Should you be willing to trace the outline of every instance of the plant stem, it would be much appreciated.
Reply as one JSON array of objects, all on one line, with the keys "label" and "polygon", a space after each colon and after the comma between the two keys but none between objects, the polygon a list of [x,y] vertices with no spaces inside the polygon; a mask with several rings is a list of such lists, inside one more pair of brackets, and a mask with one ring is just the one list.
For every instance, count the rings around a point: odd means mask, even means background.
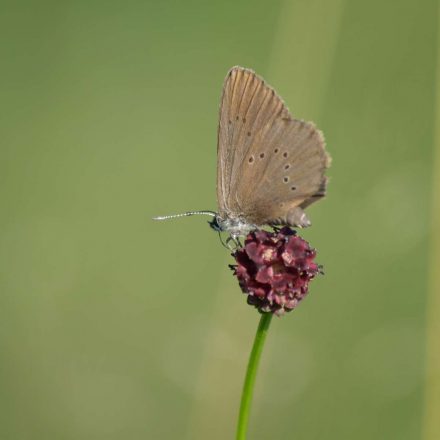
[{"label": "plant stem", "polygon": [[258,367],[262,351],[268,330],[272,317],[272,313],[263,313],[261,317],[250,356],[243,388],[240,407],[236,439],[239,440],[245,440],[247,432],[251,405],[255,381]]}]

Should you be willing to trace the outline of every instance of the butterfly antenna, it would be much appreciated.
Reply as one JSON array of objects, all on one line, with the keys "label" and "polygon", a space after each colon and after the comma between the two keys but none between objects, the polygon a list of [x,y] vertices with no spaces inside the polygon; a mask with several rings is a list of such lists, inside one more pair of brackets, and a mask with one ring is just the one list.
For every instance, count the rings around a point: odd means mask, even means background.
[{"label": "butterfly antenna", "polygon": [[216,213],[212,211],[191,211],[183,213],[171,215],[153,217],[153,220],[164,220],[176,218],[185,217],[195,215],[208,215],[212,217],[216,217]]}]

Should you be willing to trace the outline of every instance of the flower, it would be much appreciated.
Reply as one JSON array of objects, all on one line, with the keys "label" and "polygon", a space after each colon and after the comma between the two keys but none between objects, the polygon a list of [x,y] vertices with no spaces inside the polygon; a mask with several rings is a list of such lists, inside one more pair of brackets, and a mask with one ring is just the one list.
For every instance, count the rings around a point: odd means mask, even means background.
[{"label": "flower", "polygon": [[295,231],[287,227],[271,232],[263,230],[256,230],[249,233],[245,240],[244,246],[238,249],[232,254],[237,264],[231,266],[243,292],[248,295],[247,300],[248,304],[255,306],[261,313],[273,313],[279,316],[294,309],[308,292],[308,284],[320,271],[320,266],[314,262],[316,251],[310,247],[309,243],[297,235]]}]

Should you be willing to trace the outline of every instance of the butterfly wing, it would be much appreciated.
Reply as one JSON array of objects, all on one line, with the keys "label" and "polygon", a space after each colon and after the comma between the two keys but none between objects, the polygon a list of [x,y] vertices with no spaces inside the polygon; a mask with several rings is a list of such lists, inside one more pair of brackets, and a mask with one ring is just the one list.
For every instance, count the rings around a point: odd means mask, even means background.
[{"label": "butterfly wing", "polygon": [[269,224],[285,224],[293,226],[308,226],[309,222],[303,211],[304,208],[325,195],[327,179],[324,174],[330,162],[322,135],[312,123],[292,118],[287,108],[276,92],[251,70],[239,67],[235,67],[230,70],[225,80],[221,102],[218,135],[218,160],[217,193],[219,208],[219,215],[223,218],[244,218],[247,222],[258,225]]}]

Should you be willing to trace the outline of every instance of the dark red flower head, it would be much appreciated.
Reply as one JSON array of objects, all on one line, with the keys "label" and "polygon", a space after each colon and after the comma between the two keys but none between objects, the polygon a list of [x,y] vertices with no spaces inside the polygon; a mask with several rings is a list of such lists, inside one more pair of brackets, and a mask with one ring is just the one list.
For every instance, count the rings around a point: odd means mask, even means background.
[{"label": "dark red flower head", "polygon": [[308,242],[296,235],[295,230],[285,227],[278,231],[270,232],[263,230],[251,231],[245,239],[244,247],[240,248],[233,254],[237,264],[232,267],[243,292],[248,295],[247,303],[256,307],[260,312],[270,312],[279,316],[294,309],[307,294],[309,281],[321,270],[314,260],[317,252],[310,247]]}]

